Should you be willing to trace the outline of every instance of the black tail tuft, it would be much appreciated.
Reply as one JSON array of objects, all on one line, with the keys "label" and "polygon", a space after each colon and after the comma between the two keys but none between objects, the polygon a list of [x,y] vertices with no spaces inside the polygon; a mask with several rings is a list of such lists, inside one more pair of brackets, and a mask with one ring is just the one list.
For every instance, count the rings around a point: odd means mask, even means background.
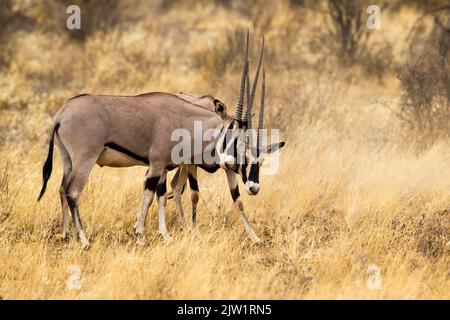
[{"label": "black tail tuft", "polygon": [[52,171],[53,158],[54,140],[54,136],[58,129],[61,123],[57,123],[54,128],[50,139],[48,155],[43,167],[43,185],[38,198],[38,202],[41,199],[45,192],[46,191],[47,183],[51,175]]}]

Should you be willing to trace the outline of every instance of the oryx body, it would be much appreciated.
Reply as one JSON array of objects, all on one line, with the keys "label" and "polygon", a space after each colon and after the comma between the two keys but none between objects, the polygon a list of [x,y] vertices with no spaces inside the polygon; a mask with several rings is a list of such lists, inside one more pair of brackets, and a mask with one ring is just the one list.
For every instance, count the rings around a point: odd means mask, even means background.
[{"label": "oryx body", "polygon": [[78,199],[94,165],[117,167],[125,167],[139,165],[150,167],[145,180],[145,187],[142,210],[138,216],[135,233],[141,236],[147,212],[156,191],[159,202],[160,232],[165,238],[169,238],[165,223],[164,210],[166,199],[166,171],[179,166],[171,161],[171,151],[178,141],[171,141],[171,132],[181,127],[193,132],[194,121],[201,121],[203,128],[221,129],[228,120],[223,119],[210,109],[195,105],[175,95],[164,93],[150,93],[137,96],[106,96],[84,95],[68,100],[54,118],[53,133],[49,149],[49,156],[44,167],[44,185],[41,195],[45,192],[45,185],[51,173],[51,156],[54,136],[63,160],[64,172],[60,193],[63,210],[63,238],[68,234],[68,207],[71,211],[82,246],[88,246],[88,241],[84,233],[78,211]]}]

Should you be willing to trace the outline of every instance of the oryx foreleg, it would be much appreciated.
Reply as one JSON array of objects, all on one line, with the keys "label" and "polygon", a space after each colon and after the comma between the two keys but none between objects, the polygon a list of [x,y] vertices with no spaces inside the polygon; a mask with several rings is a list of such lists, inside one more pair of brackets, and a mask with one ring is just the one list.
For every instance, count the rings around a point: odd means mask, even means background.
[{"label": "oryx foreleg", "polygon": [[165,207],[167,199],[166,178],[167,173],[165,169],[159,169],[155,167],[150,167],[146,174],[146,177],[144,185],[144,190],[141,210],[137,216],[137,220],[135,229],[135,233],[138,238],[138,244],[143,244],[142,236],[144,231],[145,224],[149,207],[151,206],[155,193],[157,194],[159,209],[159,230],[165,241],[170,241],[171,239],[167,231],[165,217]]},{"label": "oryx foreleg", "polygon": [[159,232],[162,236],[165,242],[168,243],[172,242],[172,238],[168,232],[166,224],[165,208],[167,201],[167,188],[166,183],[167,171],[165,170],[160,178],[159,182],[157,186],[156,193],[158,200],[158,205],[159,227]]},{"label": "oryx foreleg", "polygon": [[143,234],[148,210],[152,203],[161,174],[163,174],[158,171],[151,167],[147,171],[146,176],[144,182],[144,189],[142,201],[141,211],[138,212],[135,226],[135,233],[138,238],[138,243],[143,244],[142,236]]},{"label": "oryx foreleg", "polygon": [[241,200],[238,186],[238,182],[236,178],[236,174],[233,171],[227,170],[227,178],[230,191],[234,204],[236,208],[239,212],[246,232],[250,239],[255,243],[261,243],[262,241],[256,234],[252,228],[245,214],[243,204]]}]

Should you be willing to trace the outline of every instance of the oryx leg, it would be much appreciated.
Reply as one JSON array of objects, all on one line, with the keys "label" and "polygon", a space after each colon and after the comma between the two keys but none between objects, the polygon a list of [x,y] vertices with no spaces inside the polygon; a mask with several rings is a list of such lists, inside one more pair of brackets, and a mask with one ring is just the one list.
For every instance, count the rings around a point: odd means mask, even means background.
[{"label": "oryx leg", "polygon": [[65,147],[59,138],[58,133],[57,136],[56,142],[58,146],[61,156],[63,164],[63,176],[61,184],[59,191],[60,195],[62,214],[62,234],[61,236],[63,240],[67,240],[69,235],[69,221],[68,210],[69,212],[68,206],[67,197],[65,192],[72,168],[72,165],[70,157]]},{"label": "oryx leg", "polygon": [[238,182],[236,178],[236,174],[233,171],[227,170],[227,178],[231,195],[236,208],[240,213],[241,218],[246,232],[250,239],[255,243],[261,243],[262,241],[256,234],[252,228],[245,214],[243,204],[241,200],[238,186]]},{"label": "oryx leg", "polygon": [[167,172],[165,169],[157,185],[156,193],[158,200],[158,205],[159,227],[159,232],[162,236],[165,242],[168,243],[172,242],[172,238],[168,232],[166,224],[165,208],[167,201],[167,191],[166,182]]},{"label": "oryx leg", "polygon": [[[81,243],[82,249],[87,249],[90,245],[85,233],[80,217],[78,208],[80,195],[87,181],[92,168],[96,162],[97,157],[93,158],[86,158],[81,161],[74,161],[72,169],[66,186],[64,192],[66,196],[68,206],[70,209],[74,223],[76,227],[78,237]],[[84,159],[81,156],[80,159]]]},{"label": "oryx leg", "polygon": [[63,177],[59,191],[60,195],[61,204],[62,212],[62,233],[61,238],[64,240],[68,240],[69,229],[68,208],[68,204],[66,195],[64,189],[65,191],[64,187],[66,183],[66,176],[63,176]]},{"label": "oryx leg", "polygon": [[146,176],[144,182],[144,189],[141,210],[138,212],[135,227],[135,233],[138,238],[143,234],[146,219],[148,210],[153,200],[154,194],[156,190],[157,185],[159,181],[160,175],[152,176],[153,171],[151,167],[147,171]]},{"label": "oryx leg", "polygon": [[184,227],[186,225],[183,207],[182,206],[181,198],[183,190],[185,186],[187,178],[187,172],[186,167],[185,165],[181,165],[177,170],[177,171],[171,181],[171,185],[173,196],[174,202],[175,200],[176,208],[178,213],[180,225]]},{"label": "oryx leg", "polygon": [[150,167],[147,171],[145,180],[144,184],[144,188],[142,204],[141,211],[137,215],[137,219],[135,227],[135,233],[138,238],[138,244],[142,245],[144,243],[142,237],[144,230],[149,207],[150,207],[153,201],[154,195],[156,192],[161,176],[165,173],[165,169],[161,169],[156,167]]},{"label": "oryx leg", "polygon": [[189,183],[191,191],[191,195],[192,215],[192,226],[194,227],[196,226],[196,222],[197,206],[199,199],[199,192],[197,176],[197,166],[193,165],[189,165],[188,170],[188,175]]}]

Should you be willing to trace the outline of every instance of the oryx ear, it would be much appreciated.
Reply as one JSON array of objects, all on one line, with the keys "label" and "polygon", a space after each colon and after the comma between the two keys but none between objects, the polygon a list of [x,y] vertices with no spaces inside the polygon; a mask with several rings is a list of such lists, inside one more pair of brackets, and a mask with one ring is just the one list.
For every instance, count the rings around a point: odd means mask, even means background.
[{"label": "oryx ear", "polygon": [[285,142],[281,142],[277,143],[274,143],[266,147],[263,153],[265,153],[269,154],[274,152],[282,148],[285,144]]},{"label": "oryx ear", "polygon": [[214,102],[215,110],[216,113],[222,118],[226,117],[227,113],[226,112],[226,106],[220,101],[216,99]]}]

